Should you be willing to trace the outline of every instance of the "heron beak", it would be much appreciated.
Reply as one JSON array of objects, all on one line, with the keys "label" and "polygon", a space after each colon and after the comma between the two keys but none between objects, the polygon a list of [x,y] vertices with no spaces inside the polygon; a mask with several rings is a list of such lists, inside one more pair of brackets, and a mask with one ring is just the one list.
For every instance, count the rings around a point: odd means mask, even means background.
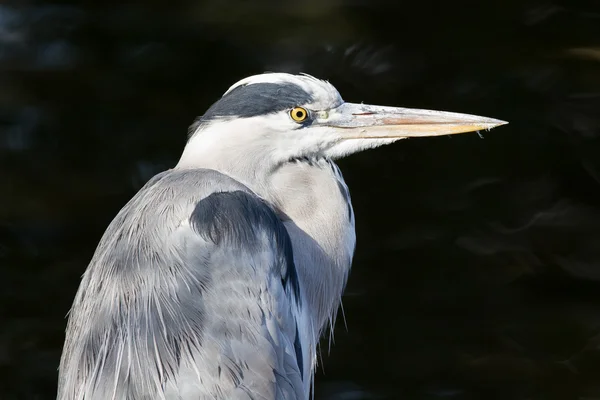
[{"label": "heron beak", "polygon": [[428,110],[380,106],[361,104],[345,103],[335,109],[331,110],[325,124],[336,128],[340,128],[341,134],[345,139],[384,139],[437,136],[455,134],[490,129],[507,123],[506,121],[466,114]]}]

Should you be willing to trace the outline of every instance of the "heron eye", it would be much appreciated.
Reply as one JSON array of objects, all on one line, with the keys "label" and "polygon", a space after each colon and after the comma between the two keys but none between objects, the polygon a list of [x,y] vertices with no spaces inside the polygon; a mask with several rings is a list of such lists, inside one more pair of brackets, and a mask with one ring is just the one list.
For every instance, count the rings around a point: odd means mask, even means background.
[{"label": "heron eye", "polygon": [[301,107],[295,107],[290,111],[290,115],[292,119],[296,122],[302,122],[307,119],[308,115],[308,111],[305,109]]}]

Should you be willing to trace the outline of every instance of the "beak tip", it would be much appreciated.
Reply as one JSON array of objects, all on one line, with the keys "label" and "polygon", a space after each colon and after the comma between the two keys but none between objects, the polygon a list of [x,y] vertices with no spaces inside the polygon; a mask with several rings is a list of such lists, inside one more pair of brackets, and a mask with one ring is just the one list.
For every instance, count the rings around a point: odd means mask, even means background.
[{"label": "beak tip", "polygon": [[495,119],[491,119],[490,117],[488,124],[488,129],[490,129],[505,125],[509,124],[509,122],[501,120]]}]

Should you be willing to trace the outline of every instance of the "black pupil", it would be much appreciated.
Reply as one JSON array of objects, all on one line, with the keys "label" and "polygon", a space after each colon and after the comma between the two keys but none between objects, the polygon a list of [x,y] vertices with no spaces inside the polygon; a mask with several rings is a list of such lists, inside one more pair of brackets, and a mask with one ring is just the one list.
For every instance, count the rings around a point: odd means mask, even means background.
[{"label": "black pupil", "polygon": [[296,117],[298,118],[302,118],[303,116],[303,111],[299,110],[296,113]]}]

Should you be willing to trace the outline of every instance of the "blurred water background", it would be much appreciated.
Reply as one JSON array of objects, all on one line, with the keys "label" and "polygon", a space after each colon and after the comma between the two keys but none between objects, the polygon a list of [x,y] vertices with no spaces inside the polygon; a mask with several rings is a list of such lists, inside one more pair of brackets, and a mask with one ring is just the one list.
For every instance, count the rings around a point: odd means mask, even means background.
[{"label": "blurred water background", "polygon": [[243,1],[231,0],[61,1],[0,2],[0,399],[51,399],[55,397],[57,372],[67,314],[82,274],[104,229],[120,208],[152,175],[175,164],[185,143],[187,127],[234,82],[245,76],[266,71],[305,72],[331,81],[348,101],[445,110],[483,115],[510,121],[510,125],[487,133],[406,141],[357,155],[339,162],[350,188],[357,217],[358,246],[352,275],[344,298],[344,318],[339,318],[331,351],[325,340],[316,380],[316,399],[600,400],[600,2],[596,0],[506,0],[499,2],[456,0],[303,0]]}]

